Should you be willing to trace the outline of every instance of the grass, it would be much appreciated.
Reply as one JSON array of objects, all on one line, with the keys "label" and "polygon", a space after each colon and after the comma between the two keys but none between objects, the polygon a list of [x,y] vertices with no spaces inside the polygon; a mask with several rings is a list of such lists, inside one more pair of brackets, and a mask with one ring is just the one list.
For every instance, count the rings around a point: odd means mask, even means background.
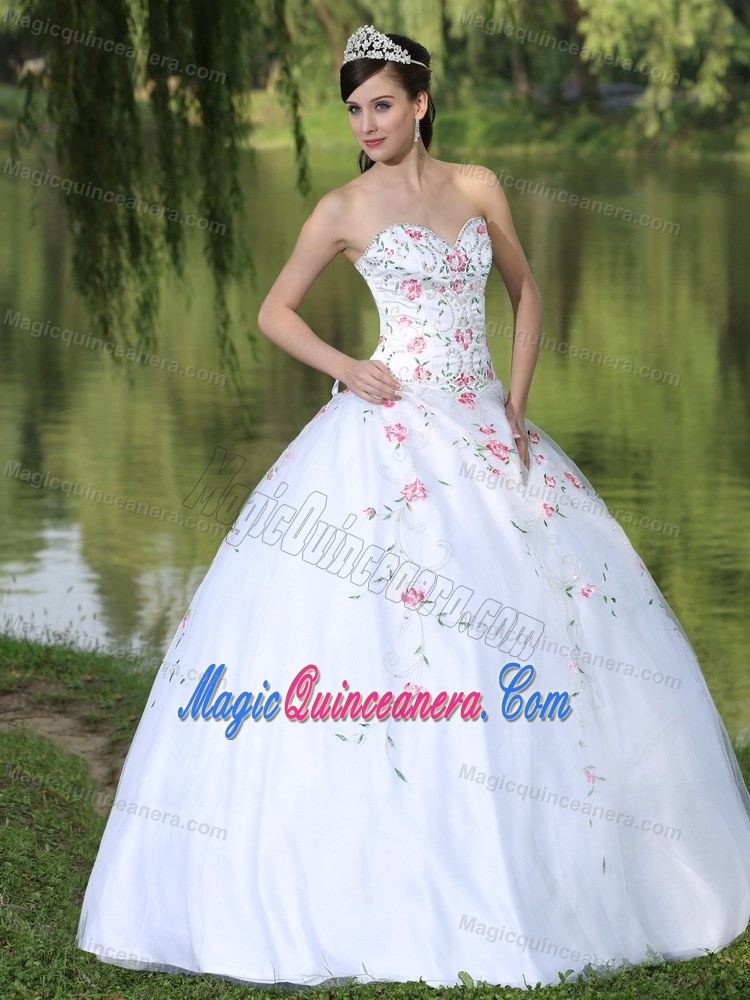
[{"label": "grass", "polygon": [[[293,990],[254,989],[208,976],[190,976],[130,971],[104,963],[76,947],[75,938],[83,893],[104,827],[105,817],[94,809],[97,789],[85,763],[48,739],[25,730],[0,732],[0,997],[29,1000],[152,1000],[156,997],[189,1000],[306,996],[311,989],[331,1000],[358,1000],[435,998],[443,992],[417,982],[386,984],[349,984]],[[139,671],[125,658],[0,636],[0,695],[35,711],[51,709],[77,720],[83,730],[107,736],[112,774],[116,775],[150,690],[153,671]],[[721,952],[691,961],[627,969],[607,977],[532,990],[553,1000],[650,1000],[744,998],[750,996],[750,930]],[[463,985],[452,988],[470,994],[473,1000],[517,997],[528,991],[471,983],[469,969]],[[750,778],[750,747],[737,750],[744,774]]]}]

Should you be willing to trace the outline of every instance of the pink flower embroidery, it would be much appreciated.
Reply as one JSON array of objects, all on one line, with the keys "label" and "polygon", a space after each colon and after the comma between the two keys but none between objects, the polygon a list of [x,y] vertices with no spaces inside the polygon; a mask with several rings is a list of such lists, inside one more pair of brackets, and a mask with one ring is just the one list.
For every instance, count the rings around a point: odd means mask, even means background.
[{"label": "pink flower embroidery", "polygon": [[451,283],[451,288],[454,293],[459,293],[463,291],[463,281],[459,278],[454,278]]},{"label": "pink flower embroidery", "polygon": [[410,587],[401,594],[401,599],[406,606],[413,608],[417,607],[425,600],[425,591],[419,588]]},{"label": "pink flower embroidery", "polygon": [[414,374],[414,381],[424,381],[432,377],[432,372],[424,365],[419,364],[415,367]]},{"label": "pink flower embroidery", "polygon": [[573,475],[569,472],[566,471],[564,474],[567,479],[576,487],[580,489],[585,489],[584,485]]},{"label": "pink flower embroidery", "polygon": [[508,461],[509,453],[507,445],[495,439],[491,439],[487,443],[486,447],[489,452],[499,459],[506,462]]},{"label": "pink flower embroidery", "polygon": [[468,329],[457,329],[454,334],[454,340],[462,345],[464,350],[468,349],[473,339],[473,330],[466,328]]},{"label": "pink flower embroidery", "polygon": [[481,425],[477,428],[481,433],[490,435],[495,433],[494,425],[490,424],[485,425]]},{"label": "pink flower embroidery", "polygon": [[455,384],[459,386],[463,386],[471,384],[475,380],[475,376],[468,373],[464,372],[455,379]]},{"label": "pink flower embroidery", "polygon": [[376,513],[375,508],[371,507],[363,508],[363,512],[368,516],[368,519],[372,519]]},{"label": "pink flower embroidery", "polygon": [[417,298],[421,295],[422,289],[418,279],[403,279],[400,284],[400,291],[404,294],[407,299],[411,301]]},{"label": "pink flower embroidery", "polygon": [[465,271],[468,258],[467,254],[457,250],[453,250],[447,254],[447,260],[450,270],[456,272]]},{"label": "pink flower embroidery", "polygon": [[597,781],[597,777],[592,769],[588,768],[584,768],[584,772],[587,782],[593,784]]},{"label": "pink flower embroidery", "polygon": [[427,486],[416,478],[415,480],[404,485],[401,490],[401,494],[407,502],[425,499],[427,496]]},{"label": "pink flower embroidery", "polygon": [[555,477],[549,474],[545,474],[544,477],[545,485],[549,487],[555,487],[556,483]]},{"label": "pink flower embroidery", "polygon": [[410,340],[407,344],[407,351],[414,353],[419,352],[424,350],[426,346],[426,341],[424,337],[420,335],[417,335]]},{"label": "pink flower embroidery", "polygon": [[468,391],[461,393],[458,397],[458,402],[461,404],[470,408],[474,408],[475,404],[475,393]]},{"label": "pink flower embroidery", "polygon": [[536,464],[540,464],[545,460],[545,456],[541,454],[535,456],[535,460]]},{"label": "pink flower embroidery", "polygon": [[585,585],[581,590],[581,595],[587,598],[591,596],[591,595],[596,589],[596,585]]},{"label": "pink flower embroidery", "polygon": [[407,233],[409,237],[417,241],[422,239],[423,233],[419,230],[409,228],[405,228],[405,232]]},{"label": "pink flower embroidery", "polygon": [[388,441],[396,441],[400,442],[405,439],[407,432],[407,428],[399,422],[391,425],[386,425],[384,429],[387,437]]},{"label": "pink flower embroidery", "polygon": [[487,230],[486,226],[482,223],[481,223],[476,226],[476,232],[481,235],[486,234]]},{"label": "pink flower embroidery", "polygon": [[387,399],[383,401],[382,406],[390,408],[396,404],[396,400],[387,400]]},{"label": "pink flower embroidery", "polygon": [[538,444],[540,439],[538,433],[532,431],[528,431],[529,437],[532,443]]},{"label": "pink flower embroidery", "polygon": [[181,626],[183,630],[187,627],[188,620],[192,609],[189,608],[186,612],[181,622]]},{"label": "pink flower embroidery", "polygon": [[410,317],[406,316],[400,316],[398,320],[399,325],[409,325],[409,326],[413,325],[413,321]]},{"label": "pink flower embroidery", "polygon": [[404,690],[414,693],[418,693],[426,691],[426,689],[412,682],[407,682],[404,686]]},{"label": "pink flower embroidery", "polygon": [[549,517],[554,516],[555,511],[553,507],[546,503],[545,502],[542,506],[545,514]]}]

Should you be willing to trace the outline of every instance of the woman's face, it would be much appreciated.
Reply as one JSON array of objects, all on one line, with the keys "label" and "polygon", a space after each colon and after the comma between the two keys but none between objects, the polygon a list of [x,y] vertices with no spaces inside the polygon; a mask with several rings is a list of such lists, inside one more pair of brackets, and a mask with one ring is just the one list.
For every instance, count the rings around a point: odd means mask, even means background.
[{"label": "woman's face", "polygon": [[347,111],[351,128],[361,147],[373,161],[398,159],[413,146],[415,117],[422,117],[427,106],[427,95],[422,91],[416,99],[409,99],[398,78],[385,67],[368,79],[352,92],[346,102]]}]

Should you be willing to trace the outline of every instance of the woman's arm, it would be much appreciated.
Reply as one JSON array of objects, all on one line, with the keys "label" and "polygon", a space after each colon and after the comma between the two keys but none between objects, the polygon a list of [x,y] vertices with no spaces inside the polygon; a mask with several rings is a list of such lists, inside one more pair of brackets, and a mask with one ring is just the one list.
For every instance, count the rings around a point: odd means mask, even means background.
[{"label": "woman's arm", "polygon": [[262,303],[258,315],[258,325],[262,334],[293,357],[345,384],[356,394],[370,402],[399,398],[397,394],[398,382],[382,362],[370,360],[356,360],[321,340],[296,311],[312,283],[336,255],[347,245],[342,235],[343,199],[336,191],[322,197],[302,228],[292,253]]},{"label": "woman's arm", "polygon": [[510,375],[506,408],[506,413],[515,433],[521,433],[518,449],[524,464],[528,464],[527,436],[524,420],[532,378],[538,356],[542,330],[542,302],[540,293],[514,227],[509,206],[502,187],[493,173],[483,166],[467,172],[475,180],[474,195],[483,208],[493,246],[493,259],[507,289],[514,313],[514,328]]}]

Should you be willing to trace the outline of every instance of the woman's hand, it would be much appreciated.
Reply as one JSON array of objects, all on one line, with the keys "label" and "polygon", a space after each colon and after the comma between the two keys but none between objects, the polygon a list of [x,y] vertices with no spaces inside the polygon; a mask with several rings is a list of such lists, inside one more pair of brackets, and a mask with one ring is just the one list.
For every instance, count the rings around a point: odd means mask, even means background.
[{"label": "woman's hand", "polygon": [[517,411],[513,403],[509,399],[505,406],[505,412],[514,440],[519,456],[527,469],[529,468],[529,459],[528,436],[523,413]]},{"label": "woman's hand", "polygon": [[352,392],[367,402],[381,404],[386,400],[396,400],[402,398],[397,394],[400,384],[392,374],[385,364],[377,360],[352,360],[345,367],[341,379]]}]

